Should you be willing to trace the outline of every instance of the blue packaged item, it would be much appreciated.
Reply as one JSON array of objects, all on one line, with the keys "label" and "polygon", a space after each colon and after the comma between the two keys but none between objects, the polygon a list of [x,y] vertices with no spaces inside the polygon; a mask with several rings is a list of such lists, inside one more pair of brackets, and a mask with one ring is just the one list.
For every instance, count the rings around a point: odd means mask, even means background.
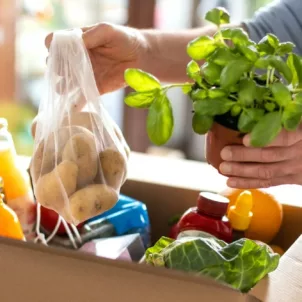
[{"label": "blue packaged item", "polygon": [[139,233],[146,248],[150,246],[150,223],[147,208],[145,204],[139,201],[127,196],[120,194],[119,200],[113,208],[109,210],[102,214],[92,218],[85,222],[89,228],[94,229],[98,226],[103,225],[109,223],[114,227],[115,235],[118,236],[122,235],[129,234]]}]

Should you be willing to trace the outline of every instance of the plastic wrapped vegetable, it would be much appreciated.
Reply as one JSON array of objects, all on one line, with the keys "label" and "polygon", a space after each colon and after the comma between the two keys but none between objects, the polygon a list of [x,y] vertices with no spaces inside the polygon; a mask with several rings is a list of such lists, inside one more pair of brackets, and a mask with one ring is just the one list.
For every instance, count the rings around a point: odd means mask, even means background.
[{"label": "plastic wrapped vegetable", "polygon": [[223,241],[211,236],[207,237],[193,237],[187,236],[175,240],[165,237],[160,238],[153,247],[148,248],[145,255],[145,262],[150,265],[185,271],[200,275],[208,276],[220,282],[225,283],[242,292],[247,292],[256,284],[269,273],[275,270],[279,263],[280,256],[272,251],[265,243],[259,244],[251,240],[243,238],[228,244]]},{"label": "plastic wrapped vegetable", "polygon": [[69,31],[60,31],[54,34],[49,53],[46,75],[47,92],[45,97],[40,104],[38,117],[34,126],[35,145],[30,170],[33,182],[34,191],[37,201],[42,205],[57,212],[68,222],[76,225],[84,221],[100,214],[113,207],[118,200],[120,189],[126,178],[129,149],[120,130],[103,107],[95,81],[89,56],[82,39],[82,33],[79,29]]}]

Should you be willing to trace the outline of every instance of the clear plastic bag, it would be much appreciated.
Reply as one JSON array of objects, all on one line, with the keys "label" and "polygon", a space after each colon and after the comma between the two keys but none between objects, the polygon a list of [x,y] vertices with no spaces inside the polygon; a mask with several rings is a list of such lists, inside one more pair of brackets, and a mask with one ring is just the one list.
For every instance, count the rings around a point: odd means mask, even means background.
[{"label": "clear plastic bag", "polygon": [[114,206],[118,200],[119,191],[127,176],[127,164],[129,153],[129,148],[120,130],[103,107],[96,84],[92,67],[89,56],[82,39],[82,30],[59,31],[54,34],[49,52],[46,74],[46,86],[45,97],[40,104],[36,128],[34,153],[31,161],[30,170],[36,199],[42,206],[54,210],[68,222],[75,225],[102,213]]}]

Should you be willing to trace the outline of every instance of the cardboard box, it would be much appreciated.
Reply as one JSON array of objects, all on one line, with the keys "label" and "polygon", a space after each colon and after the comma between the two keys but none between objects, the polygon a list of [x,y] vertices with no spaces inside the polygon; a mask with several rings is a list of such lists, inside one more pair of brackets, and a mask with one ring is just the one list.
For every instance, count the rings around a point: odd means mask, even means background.
[{"label": "cardboard box", "polygon": [[[299,186],[286,186],[274,189],[274,192],[284,198],[284,219],[282,229],[276,239],[276,243],[285,249],[291,246],[281,260],[278,269],[260,282],[249,293],[245,295],[207,278],[194,276],[185,273],[159,268],[150,267],[144,264],[130,263],[123,261],[100,258],[84,253],[48,247],[6,239],[0,239],[0,275],[1,301],[10,302],[22,301],[41,302],[66,302],[122,301],[163,302],[169,301],[180,302],[192,300],[197,301],[233,301],[295,302],[302,301],[302,288],[300,284],[302,277],[302,237],[298,238],[302,231],[302,208],[298,205],[302,190]],[[220,191],[225,185],[225,178],[221,177],[212,168],[205,164],[181,160],[152,157],[140,154],[131,154],[129,178],[123,188],[123,193],[143,201],[147,204],[151,222],[153,226],[153,240],[157,239],[168,232],[167,220],[174,214],[180,213],[194,204],[200,190]]]}]

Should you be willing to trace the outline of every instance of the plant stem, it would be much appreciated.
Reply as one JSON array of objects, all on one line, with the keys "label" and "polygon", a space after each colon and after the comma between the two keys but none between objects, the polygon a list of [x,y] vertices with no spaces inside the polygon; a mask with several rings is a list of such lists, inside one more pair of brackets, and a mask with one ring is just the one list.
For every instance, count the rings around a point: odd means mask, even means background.
[{"label": "plant stem", "polygon": [[270,82],[272,83],[274,79],[275,68],[272,68],[270,74]]},{"label": "plant stem", "polygon": [[235,96],[231,95],[229,95],[229,97],[237,101],[238,100]]},{"label": "plant stem", "polygon": [[293,93],[297,93],[302,92],[302,88],[300,89],[292,89],[291,92]]},{"label": "plant stem", "polygon": [[266,87],[268,87],[270,82],[270,67],[268,67],[267,74],[266,83]]},{"label": "plant stem", "polygon": [[194,83],[190,84],[192,83],[174,83],[176,84],[172,84],[161,87],[166,90],[171,88],[178,87],[189,87],[194,85]]}]

